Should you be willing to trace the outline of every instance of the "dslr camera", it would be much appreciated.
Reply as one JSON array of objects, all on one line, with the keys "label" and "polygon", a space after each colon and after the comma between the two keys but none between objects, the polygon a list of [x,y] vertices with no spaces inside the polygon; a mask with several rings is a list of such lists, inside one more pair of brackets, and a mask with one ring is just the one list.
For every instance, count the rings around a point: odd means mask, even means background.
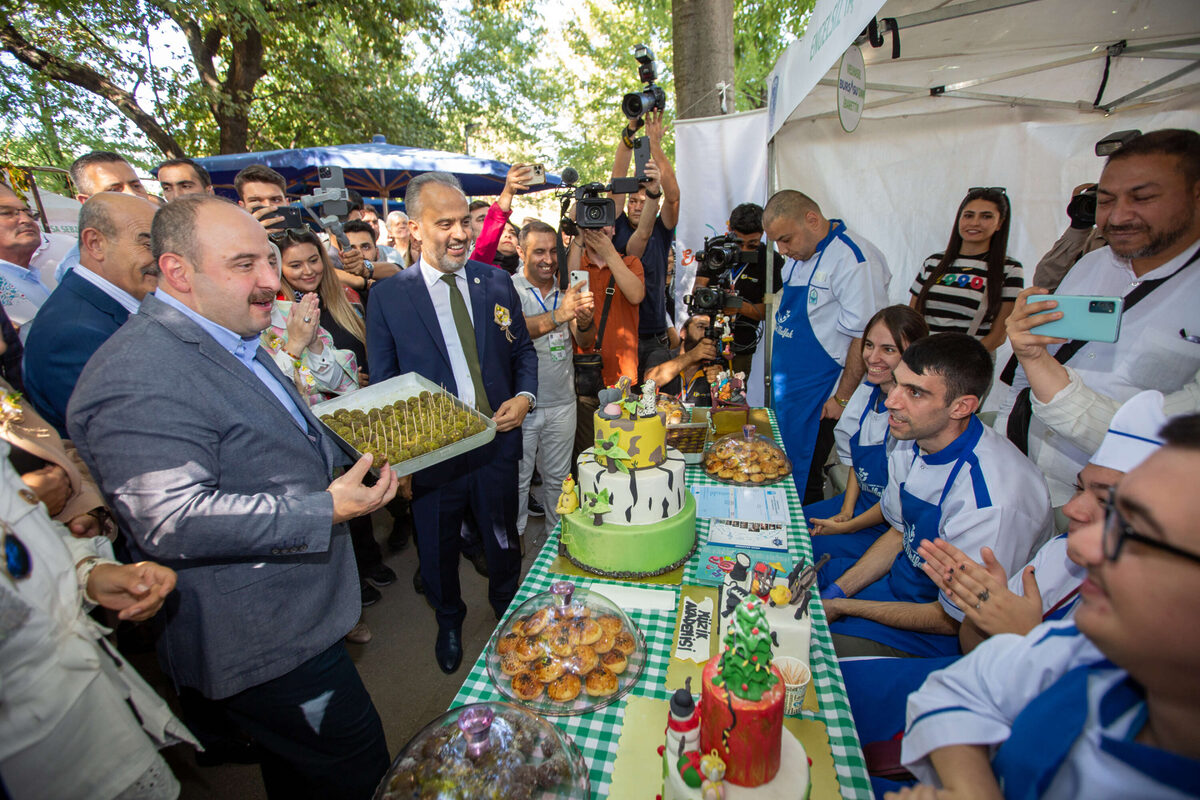
[{"label": "dslr camera", "polygon": [[632,54],[639,63],[638,72],[639,78],[645,85],[641,92],[627,93],[622,100],[622,112],[630,119],[638,119],[648,112],[665,110],[666,100],[665,90],[655,84],[657,76],[653,53],[645,44],[637,44]]},{"label": "dslr camera", "polygon": [[705,239],[703,251],[696,256],[697,263],[710,275],[717,273],[707,286],[696,287],[691,294],[684,298],[689,316],[704,314],[710,316],[710,324],[705,336],[716,341],[720,341],[720,327],[718,317],[724,314],[724,308],[741,303],[743,299],[733,291],[734,276],[733,267],[758,263],[758,251],[742,251],[739,238],[729,234],[720,236]]},{"label": "dslr camera", "polygon": [[[576,235],[577,229],[600,229],[615,224],[617,214],[615,202],[609,197],[601,197],[602,193],[618,193],[625,194],[637,192],[641,186],[637,178],[614,178],[610,184],[590,183],[569,189],[564,196],[568,197],[573,196],[576,201],[576,220],[573,222],[564,215],[561,224],[565,232],[571,235]],[[569,173],[564,169],[564,184]]]}]

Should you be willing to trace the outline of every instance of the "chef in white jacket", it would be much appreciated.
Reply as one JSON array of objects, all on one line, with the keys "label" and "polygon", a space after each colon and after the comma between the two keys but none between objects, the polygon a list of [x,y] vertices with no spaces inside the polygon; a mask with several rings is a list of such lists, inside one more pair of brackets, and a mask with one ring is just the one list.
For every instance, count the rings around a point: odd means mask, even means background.
[{"label": "chef in white jacket", "polygon": [[175,572],[152,562],[125,565],[96,557],[89,540],[72,537],[64,526],[51,520],[36,496],[21,481],[8,459],[9,444],[0,440],[0,528],[5,558],[0,577],[0,775],[9,794],[16,800],[28,798],[105,800],[109,798],[175,798],[180,787],[156,748],[184,741],[197,744],[191,734],[129,664],[102,637],[107,632],[85,613],[97,604],[118,612],[120,619],[138,621],[154,616],[175,584]]},{"label": "chef in white jacket", "polygon": [[[1166,444],[1117,485],[1104,520],[1071,534],[1069,547],[1088,568],[1074,620],[1043,624],[1024,637],[995,635],[953,666],[935,674],[910,698],[901,761],[926,784],[888,797],[1074,798],[1095,797],[1179,798],[1200,796],[1200,629],[1200,526],[1200,493],[1195,491],[1195,476],[1200,473],[1200,414],[1174,418],[1161,432]],[[935,795],[932,785],[945,787]]]}]

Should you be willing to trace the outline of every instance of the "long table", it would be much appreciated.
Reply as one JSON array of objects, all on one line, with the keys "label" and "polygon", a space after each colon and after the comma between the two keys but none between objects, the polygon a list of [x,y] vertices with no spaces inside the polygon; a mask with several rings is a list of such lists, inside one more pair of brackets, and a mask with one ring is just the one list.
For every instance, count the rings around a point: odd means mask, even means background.
[{"label": "long table", "polygon": [[[677,611],[625,610],[639,627],[646,641],[647,656],[645,670],[630,694],[603,708],[584,715],[547,717],[573,738],[588,765],[594,797],[607,798],[628,696],[637,695],[666,700],[671,693],[664,687],[672,648]],[[815,594],[810,606],[812,617],[810,664],[819,707],[817,713],[803,712],[803,716],[822,721],[826,727],[842,797],[869,800],[873,796],[859,740],[856,733],[840,669],[834,651],[823,608]],[[558,554],[559,525],[548,538],[527,575],[499,629],[525,600],[549,589],[552,583],[563,578],[552,571]],[[507,700],[489,680],[485,659],[493,644],[491,640],[475,663],[450,707],[479,702]],[[799,497],[791,479],[774,485],[787,490],[791,524],[789,530],[789,554],[812,563],[812,551]],[[684,584],[697,584],[695,577],[700,564],[699,551],[708,538],[709,520],[697,520],[698,551],[684,568]],[[719,485],[698,466],[689,465],[686,474],[687,485]],[[620,582],[589,576],[588,581],[599,586]],[[680,586],[653,586],[649,588],[674,590],[677,608]],[[771,411],[770,420],[775,431],[775,417]]]}]

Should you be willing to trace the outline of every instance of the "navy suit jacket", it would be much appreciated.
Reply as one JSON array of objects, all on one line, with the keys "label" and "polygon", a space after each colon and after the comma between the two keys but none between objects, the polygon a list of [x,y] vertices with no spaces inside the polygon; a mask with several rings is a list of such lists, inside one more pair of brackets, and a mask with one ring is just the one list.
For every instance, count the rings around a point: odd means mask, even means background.
[{"label": "navy suit jacket", "polygon": [[27,398],[42,417],[64,438],[68,438],[66,419],[68,402],[85,365],[100,346],[119,329],[129,316],[124,307],[100,289],[71,270],[43,304],[32,322],[26,341],[23,374]]},{"label": "navy suit jacket", "polygon": [[[415,372],[457,394],[457,387],[433,303],[418,264],[384,280],[372,288],[367,310],[367,344],[372,384],[404,373]],[[494,410],[521,391],[537,395],[538,357],[527,331],[519,297],[507,272],[474,260],[465,265],[482,378],[489,405]],[[486,448],[418,472],[413,479],[425,484],[437,484],[462,475],[482,458],[521,459],[522,434],[519,428],[497,435],[495,441]],[[497,305],[507,309],[512,342],[495,320]]]}]

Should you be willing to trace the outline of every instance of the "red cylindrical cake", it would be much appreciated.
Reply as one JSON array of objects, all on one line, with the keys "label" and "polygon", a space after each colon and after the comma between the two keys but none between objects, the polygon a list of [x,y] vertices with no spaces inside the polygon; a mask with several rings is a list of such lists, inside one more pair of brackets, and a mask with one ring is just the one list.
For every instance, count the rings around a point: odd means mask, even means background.
[{"label": "red cylindrical cake", "polygon": [[[784,683],[777,667],[770,666],[777,679],[758,701],[751,701],[732,696],[732,715],[730,709],[728,691],[713,684],[720,660],[719,654],[710,659],[703,672],[701,704],[701,753],[710,753],[714,748],[726,763],[725,780],[742,787],[755,787],[773,780],[779,768],[785,692]],[[732,725],[726,746],[722,735]]]}]

